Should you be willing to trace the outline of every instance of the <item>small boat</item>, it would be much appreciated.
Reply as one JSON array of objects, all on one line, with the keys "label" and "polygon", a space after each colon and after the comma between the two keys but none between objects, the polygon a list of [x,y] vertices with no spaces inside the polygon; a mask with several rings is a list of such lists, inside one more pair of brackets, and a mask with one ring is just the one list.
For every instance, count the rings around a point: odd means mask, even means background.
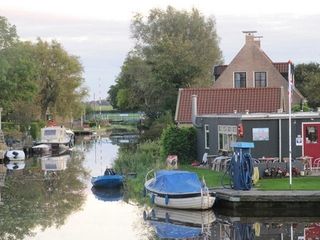
[{"label": "small boat", "polygon": [[92,177],[91,182],[94,187],[118,187],[122,185],[123,183],[123,176],[115,173],[112,169],[107,169],[104,175],[95,177]]},{"label": "small boat", "polygon": [[154,177],[148,180],[147,179],[150,172],[146,175],[145,189],[154,204],[164,207],[180,209],[208,209],[212,207],[215,201],[215,197],[213,193],[210,193],[204,182],[202,183],[199,179],[196,173],[187,171],[171,170],[161,170],[156,172]]},{"label": "small boat", "polygon": [[10,150],[5,153],[5,158],[6,158],[10,161],[24,161],[25,159],[25,154],[23,150]]}]

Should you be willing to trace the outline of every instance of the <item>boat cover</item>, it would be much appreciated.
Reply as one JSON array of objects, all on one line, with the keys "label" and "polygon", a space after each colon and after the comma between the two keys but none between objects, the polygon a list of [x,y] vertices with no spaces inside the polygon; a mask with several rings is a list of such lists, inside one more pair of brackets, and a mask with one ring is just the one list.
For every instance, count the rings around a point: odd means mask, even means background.
[{"label": "boat cover", "polygon": [[147,187],[151,191],[162,193],[200,193],[202,185],[196,173],[192,172],[185,171],[169,170],[161,170],[157,171],[154,179]]},{"label": "boat cover", "polygon": [[103,175],[95,177],[92,177],[91,182],[94,185],[92,186],[103,187],[112,187],[121,185],[123,182],[123,176],[117,174],[115,175]]},{"label": "boat cover", "polygon": [[202,229],[200,228],[188,226],[174,224],[153,221],[151,222],[155,229],[157,236],[162,239],[183,239],[188,238],[186,239],[198,237],[202,235]]}]

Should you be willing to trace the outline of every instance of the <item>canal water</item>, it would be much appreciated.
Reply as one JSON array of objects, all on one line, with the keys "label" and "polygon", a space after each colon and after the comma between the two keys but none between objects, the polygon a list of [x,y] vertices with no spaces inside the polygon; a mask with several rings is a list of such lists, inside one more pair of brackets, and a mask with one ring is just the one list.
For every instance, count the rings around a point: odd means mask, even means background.
[{"label": "canal water", "polygon": [[189,211],[166,209],[149,206],[140,206],[132,199],[128,199],[125,192],[121,189],[111,189],[101,190],[93,189],[90,182],[92,176],[102,175],[106,167],[111,167],[118,153],[119,147],[106,138],[95,140],[80,141],[71,153],[54,156],[36,156],[26,160],[23,167],[12,170],[7,170],[4,186],[0,186],[0,240],[14,239],[43,240],[64,239],[68,240],[97,239],[133,240],[156,239],[223,239],[227,240],[254,239],[320,239],[320,215],[308,212],[304,215],[283,216],[279,210],[275,210],[267,216],[255,216],[250,213],[244,213],[236,215],[219,209],[204,211]]}]

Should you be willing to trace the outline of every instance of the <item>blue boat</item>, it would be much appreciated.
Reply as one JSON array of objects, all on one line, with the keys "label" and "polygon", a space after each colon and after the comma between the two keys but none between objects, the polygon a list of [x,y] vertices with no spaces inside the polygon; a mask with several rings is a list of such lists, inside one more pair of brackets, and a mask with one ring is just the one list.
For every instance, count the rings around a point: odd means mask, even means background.
[{"label": "blue boat", "polygon": [[104,175],[95,177],[92,177],[91,182],[94,187],[118,187],[122,185],[123,183],[123,176],[115,173],[113,170],[109,169],[107,169]]},{"label": "blue boat", "polygon": [[215,197],[213,193],[210,193],[204,182],[200,181],[196,173],[192,172],[175,170],[160,170],[155,173],[153,178],[148,180],[148,176],[150,172],[146,175],[145,189],[148,194],[151,198],[152,202],[159,206],[164,207],[174,208],[181,209],[208,209],[212,207],[215,201]]}]

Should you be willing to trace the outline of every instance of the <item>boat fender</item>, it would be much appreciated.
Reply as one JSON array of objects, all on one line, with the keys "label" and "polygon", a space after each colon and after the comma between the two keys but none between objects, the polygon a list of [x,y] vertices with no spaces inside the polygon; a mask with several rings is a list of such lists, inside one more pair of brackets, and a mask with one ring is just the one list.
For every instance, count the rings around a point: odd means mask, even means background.
[{"label": "boat fender", "polygon": [[143,218],[145,222],[147,219],[147,215],[146,211],[143,211]]},{"label": "boat fender", "polygon": [[153,193],[151,196],[151,204],[154,204],[155,199],[155,195]]},{"label": "boat fender", "polygon": [[168,212],[166,212],[165,217],[166,223],[169,223],[170,217]]},{"label": "boat fender", "polygon": [[165,203],[167,206],[169,202],[169,198],[167,194],[165,197]]}]

